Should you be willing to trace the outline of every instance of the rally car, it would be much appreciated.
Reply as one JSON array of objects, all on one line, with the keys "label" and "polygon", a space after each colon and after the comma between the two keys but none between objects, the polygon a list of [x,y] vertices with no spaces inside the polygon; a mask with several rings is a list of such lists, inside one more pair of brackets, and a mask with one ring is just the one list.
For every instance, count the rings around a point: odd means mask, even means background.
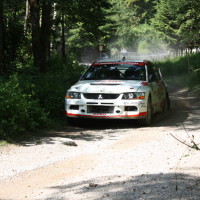
[{"label": "rally car", "polygon": [[153,114],[157,112],[166,112],[169,110],[170,102],[167,88],[162,79],[160,71],[156,68],[152,62],[145,60],[141,61],[133,60],[126,60],[124,58],[121,60],[100,60],[92,64],[83,75],[77,83],[68,90],[65,99],[65,107],[66,115],[70,123],[77,119],[87,118],[104,119],[138,119],[142,124],[147,126],[152,123]]}]

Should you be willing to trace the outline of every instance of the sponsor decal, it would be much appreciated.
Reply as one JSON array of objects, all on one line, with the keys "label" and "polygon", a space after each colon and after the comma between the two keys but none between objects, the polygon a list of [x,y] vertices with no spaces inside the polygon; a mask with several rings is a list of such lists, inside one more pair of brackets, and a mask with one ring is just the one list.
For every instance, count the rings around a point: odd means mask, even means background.
[{"label": "sponsor decal", "polygon": [[92,114],[95,116],[106,116],[106,114],[101,113],[103,114],[97,113]]},{"label": "sponsor decal", "polygon": [[134,101],[130,102],[124,102],[124,105],[139,105],[139,102],[137,101]]},{"label": "sponsor decal", "polygon": [[138,105],[143,106],[147,105],[145,103],[145,102],[140,101],[139,103],[138,101]]},{"label": "sponsor decal", "polygon": [[122,104],[127,105],[137,105],[142,107],[146,107],[146,103],[142,101],[133,101],[131,102],[125,102]]}]

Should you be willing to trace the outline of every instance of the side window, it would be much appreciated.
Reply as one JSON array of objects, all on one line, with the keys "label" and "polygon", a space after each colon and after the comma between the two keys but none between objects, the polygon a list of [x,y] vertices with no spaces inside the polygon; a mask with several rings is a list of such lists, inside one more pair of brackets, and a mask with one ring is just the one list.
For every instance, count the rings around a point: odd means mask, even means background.
[{"label": "side window", "polygon": [[149,82],[153,82],[158,80],[157,79],[155,73],[155,72],[152,65],[149,65],[147,66],[148,70],[148,78]]},{"label": "side window", "polygon": [[158,68],[153,67],[154,72],[156,80],[160,80],[161,78],[159,73],[157,69]]}]

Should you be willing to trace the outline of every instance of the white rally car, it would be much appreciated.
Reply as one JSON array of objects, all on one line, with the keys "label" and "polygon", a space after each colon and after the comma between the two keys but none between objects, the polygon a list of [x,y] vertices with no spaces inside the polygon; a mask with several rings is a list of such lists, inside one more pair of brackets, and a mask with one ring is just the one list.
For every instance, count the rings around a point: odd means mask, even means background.
[{"label": "white rally car", "polygon": [[66,115],[70,123],[77,119],[85,118],[106,119],[139,119],[143,125],[151,125],[153,114],[157,112],[165,112],[169,109],[170,103],[168,92],[166,86],[162,80],[160,72],[156,68],[150,61],[116,60],[101,60],[92,64],[76,84],[71,87],[67,92],[65,99],[65,105]]}]

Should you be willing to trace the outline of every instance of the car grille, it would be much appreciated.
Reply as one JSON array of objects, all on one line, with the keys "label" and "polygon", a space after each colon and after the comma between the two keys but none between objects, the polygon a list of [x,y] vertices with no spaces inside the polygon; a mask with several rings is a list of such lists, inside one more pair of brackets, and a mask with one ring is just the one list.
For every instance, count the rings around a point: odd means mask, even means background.
[{"label": "car grille", "polygon": [[86,99],[117,99],[118,98],[120,94],[112,94],[98,93],[99,94],[95,93],[87,93],[83,94]]},{"label": "car grille", "polygon": [[87,113],[105,113],[103,114],[111,113],[109,114],[113,113],[114,109],[114,107],[112,106],[88,106],[87,109]]}]

